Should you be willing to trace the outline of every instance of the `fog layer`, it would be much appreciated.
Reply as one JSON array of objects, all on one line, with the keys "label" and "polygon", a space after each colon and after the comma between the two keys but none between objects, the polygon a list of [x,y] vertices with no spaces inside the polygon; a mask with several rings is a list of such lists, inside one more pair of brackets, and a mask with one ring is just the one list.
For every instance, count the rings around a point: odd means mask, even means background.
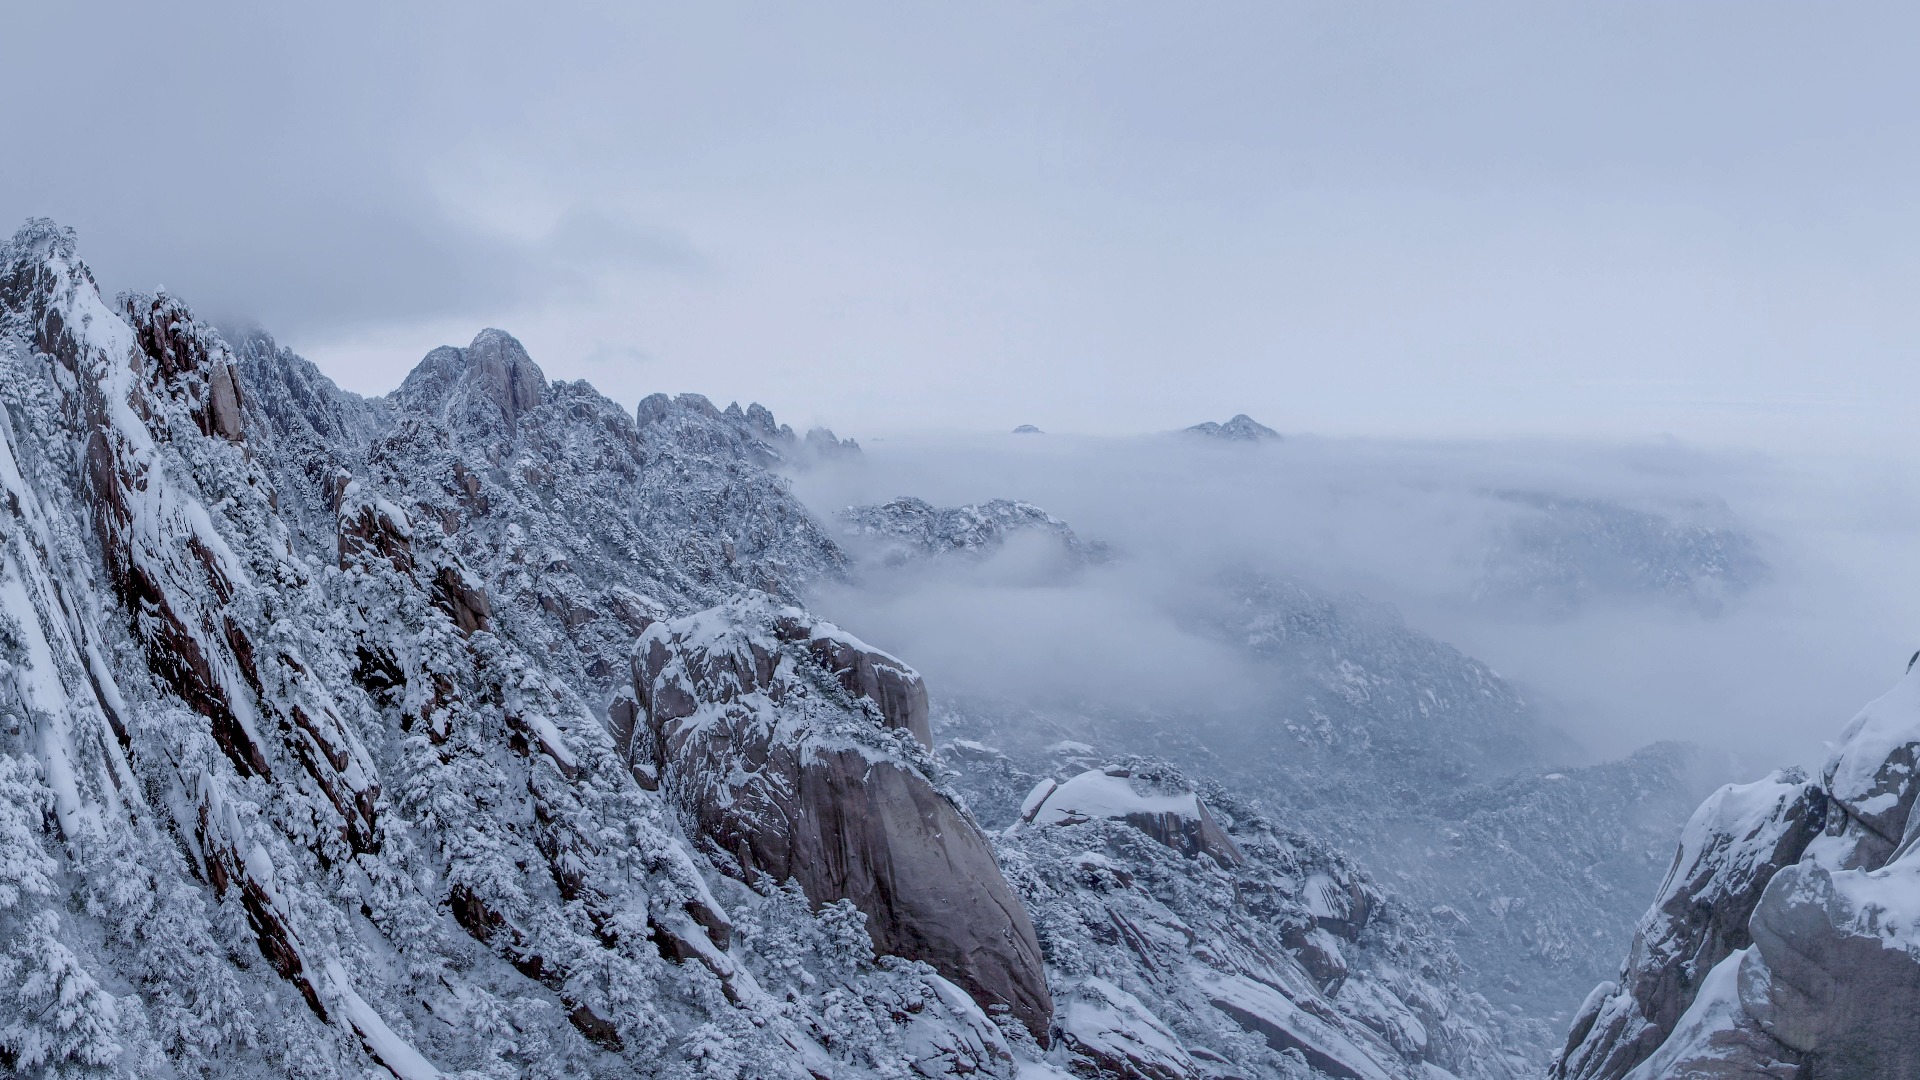
[{"label": "fog layer", "polygon": [[1901,554],[1920,534],[1912,474],[1899,466],[1856,459],[1719,454],[1675,444],[1431,443],[1305,438],[1232,446],[1175,434],[1122,439],[1034,436],[918,438],[870,442],[861,460],[799,474],[797,488],[821,515],[910,493],[941,507],[1004,497],[1033,501],[1070,523],[1082,538],[1111,544],[1112,559],[1074,570],[1051,562],[1042,537],[1008,545],[988,558],[868,568],[857,585],[818,596],[822,611],[921,666],[940,693],[1104,701],[1118,706],[1238,712],[1257,696],[1262,677],[1232,643],[1196,624],[1192,601],[1226,570],[1251,570],[1394,606],[1411,626],[1494,666],[1598,760],[1659,740],[1680,738],[1735,757],[1727,765],[1744,773],[1782,763],[1818,764],[1831,733],[1899,674],[1920,637],[1911,613],[1917,577]]}]

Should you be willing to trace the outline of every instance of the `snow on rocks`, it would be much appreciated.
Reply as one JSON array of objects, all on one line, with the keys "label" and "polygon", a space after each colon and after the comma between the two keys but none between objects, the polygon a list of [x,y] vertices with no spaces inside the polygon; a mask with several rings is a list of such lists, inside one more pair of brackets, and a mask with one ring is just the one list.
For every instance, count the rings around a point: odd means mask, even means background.
[{"label": "snow on rocks", "polygon": [[632,676],[645,723],[636,725],[663,784],[689,818],[716,864],[746,880],[796,881],[816,905],[848,899],[867,915],[874,946],[882,953],[923,960],[984,1003],[1007,1007],[1037,1038],[1045,1038],[1052,1008],[1031,923],[1001,875],[991,847],[972,819],[930,778],[933,768],[924,743],[924,695],[917,674],[832,626],[766,597],[749,595],[722,607],[651,625],[635,647]]},{"label": "snow on rocks", "polygon": [[869,556],[886,566],[900,566],[914,561],[954,557],[978,561],[1004,548],[1012,538],[1030,535],[1049,539],[1072,567],[1104,561],[1110,555],[1104,543],[1082,541],[1069,525],[1032,503],[1001,498],[977,504],[938,508],[919,498],[903,496],[883,504],[846,507],[837,515],[852,541],[871,550]]},{"label": "snow on rocks", "polygon": [[1229,837],[1220,827],[1197,794],[1190,791],[1167,793],[1138,790],[1128,770],[1118,766],[1100,770],[1089,770],[1046,790],[1036,789],[1021,808],[1021,819],[1041,826],[1103,818],[1124,821],[1171,848],[1191,856],[1206,855],[1225,866],[1235,865],[1245,859]]},{"label": "snow on rocks", "polygon": [[1089,977],[1079,982],[1065,1004],[1060,1021],[1060,1037],[1068,1060],[1078,1069],[1135,1080],[1185,1080],[1198,1074],[1196,1062],[1179,1043],[1177,1036],[1135,997],[1104,978]]},{"label": "snow on rocks", "polygon": [[1310,1012],[1274,987],[1241,975],[1204,976],[1198,981],[1210,1004],[1266,1040],[1274,1050],[1297,1050],[1314,1069],[1343,1080],[1393,1080],[1400,1072],[1392,1052],[1362,1029],[1344,1028]]},{"label": "snow on rocks", "polygon": [[1822,774],[1823,785],[1844,816],[1836,815],[1832,832],[1843,839],[1828,846],[1848,849],[1829,853],[1831,860],[1844,867],[1877,864],[1887,859],[1896,848],[1906,845],[1915,834],[1913,812],[1920,783],[1916,783],[1916,769],[1920,769],[1920,677],[1911,671],[1886,694],[1864,708],[1849,722]]},{"label": "snow on rocks", "polygon": [[1913,767],[1920,747],[1920,678],[1911,673],[1850,722],[1818,785],[1790,775],[1720,790],[1690,821],[1667,884],[1644,921],[1617,988],[1598,990],[1581,1011],[1552,1075],[1610,1080],[1678,1075],[1901,1076],[1920,1074],[1920,1050],[1910,1035],[1911,1018],[1920,1008],[1920,859],[1905,842],[1916,786]]},{"label": "snow on rocks", "polygon": [[[116,1075],[646,1075],[745,1078],[1058,1075],[1070,1058],[1147,1075],[1309,1077],[1308,1050],[1344,1069],[1428,1077],[1450,1070],[1508,1076],[1494,1016],[1460,985],[1447,944],[1327,848],[1279,830],[1219,792],[1138,760],[1080,779],[1102,757],[1070,740],[1043,757],[1066,778],[1025,809],[1062,811],[990,845],[934,760],[926,689],[909,666],[792,606],[809,584],[846,573],[848,558],[774,471],[858,450],[821,430],[798,438],[763,409],[656,396],[630,412],[580,383],[549,382],[510,334],[485,330],[466,347],[435,350],[393,395],[356,398],[257,330],[229,345],[171,296],[102,300],[67,231],[35,222],[0,251],[0,1064],[30,1074],[79,1066]],[[992,802],[1008,815],[1039,778],[998,742],[953,746],[955,760],[1007,786]],[[1005,525],[1049,535],[1056,522],[1011,503]],[[49,1014],[22,987],[72,1005]]]},{"label": "snow on rocks", "polygon": [[[752,891],[720,903],[665,798],[640,788],[581,688],[594,651],[625,653],[648,620],[736,587],[705,554],[728,550],[730,573],[789,587],[840,558],[772,474],[643,445],[630,414],[573,385],[549,385],[504,333],[439,358],[406,393],[378,403],[345,395],[259,334],[239,358],[180,302],[162,295],[103,302],[67,231],[37,221],[0,249],[0,801],[0,1067],[27,1075],[360,1076],[645,1074],[770,1077],[893,1075],[905,1029],[919,1025],[961,1073],[1006,1074],[1014,1066],[992,1019],[943,1000],[928,971],[851,964],[834,1000],[776,1001],[737,951],[731,921],[775,902]],[[865,687],[912,727],[912,681],[878,657],[822,675]],[[656,513],[707,545],[682,553],[647,532]],[[842,940],[823,936],[797,962],[824,972]],[[730,507],[741,530],[695,512]]]},{"label": "snow on rocks", "polygon": [[1552,1067],[1556,1077],[1618,1077],[1639,1062],[1670,1033],[1710,971],[1728,955],[1749,945],[1747,923],[1774,873],[1797,860],[1823,827],[1827,801],[1818,786],[1780,774],[1753,784],[1724,786],[1706,801],[1687,824],[1667,880],[1639,926],[1620,983],[1608,994],[1584,1006],[1567,1045]]},{"label": "snow on rocks", "polygon": [[[1528,1068],[1499,1051],[1484,1004],[1458,992],[1449,981],[1458,964],[1411,915],[1392,904],[1343,858],[1278,829],[1222,791],[1198,801],[1194,785],[1165,763],[1136,758],[1061,781],[1028,779],[1026,808],[998,844],[1010,879],[1025,898],[1054,972],[1060,1045],[1086,1076],[1375,1076],[1396,1078],[1434,1075],[1519,1076]],[[1171,845],[1131,822],[1143,810],[1191,821],[1201,804],[1239,856],[1224,862]],[[977,785],[1016,783],[1001,761],[967,761],[961,782],[971,798]],[[1034,765],[1053,760],[1039,749]]]}]

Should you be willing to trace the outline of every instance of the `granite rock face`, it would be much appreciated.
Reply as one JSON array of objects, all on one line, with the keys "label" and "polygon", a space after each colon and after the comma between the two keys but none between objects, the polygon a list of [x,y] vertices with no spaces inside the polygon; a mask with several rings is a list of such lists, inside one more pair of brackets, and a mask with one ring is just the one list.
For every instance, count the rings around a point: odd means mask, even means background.
[{"label": "granite rock face", "polygon": [[1851,722],[1817,784],[1791,774],[1721,790],[1690,822],[1664,892],[1647,916],[1618,984],[1599,987],[1581,1012],[1551,1075],[1611,1080],[1618,1077],[1727,1076],[1893,1078],[1920,1074],[1912,1019],[1920,1008],[1920,861],[1913,852],[1914,761],[1920,750],[1920,678],[1911,673]]},{"label": "granite rock face", "polygon": [[[1436,776],[1464,785],[1511,765],[1524,706],[1490,671],[1348,605],[1242,587],[1221,630],[1254,656],[1298,663],[1316,708],[1183,774],[1167,762],[1096,751],[1054,715],[1016,724],[1040,749],[971,741],[908,665],[808,615],[798,604],[852,567],[838,528],[807,513],[783,473],[858,452],[823,429],[797,436],[764,409],[658,395],[630,410],[578,382],[553,381],[501,330],[431,353],[392,395],[349,395],[258,329],[222,336],[172,296],[101,298],[69,232],[39,221],[0,247],[0,1072],[30,1076],[659,1076],[680,1079],[1081,1076],[1508,1078],[1537,1068],[1523,1024],[1473,991],[1444,917],[1400,875],[1370,875],[1340,850],[1408,814],[1395,793]],[[1681,872],[1677,880],[1731,915],[1677,910],[1647,948],[1691,965],[1687,978],[1626,995],[1672,1030],[1653,1054],[1705,1061],[1730,1039],[1791,1068],[1904,1069],[1899,1047],[1860,1035],[1906,1006],[1904,953],[1865,954],[1869,940],[1907,941],[1900,910],[1914,750],[1898,724],[1872,722],[1818,782],[1827,817],[1791,806],[1764,820],[1792,843],[1727,842],[1688,866],[1784,870]],[[964,558],[1060,525],[1034,507],[986,504],[920,535]],[[1553,773],[1480,827],[1504,846],[1584,812]],[[1357,794],[1321,812],[1280,795],[1308,771]],[[1866,972],[1880,1000],[1856,1001],[1834,972]],[[1285,777],[1245,799],[1216,780]],[[1013,812],[1044,778],[1054,793]],[[1732,925],[1756,894],[1746,940]]]},{"label": "granite rock face", "polygon": [[1196,793],[1189,791],[1159,791],[1151,783],[1135,783],[1129,770],[1118,766],[1084,772],[1060,784],[1047,780],[1030,794],[1022,811],[1022,821],[1046,825],[1102,818],[1123,821],[1164,845],[1189,856],[1205,855],[1226,868],[1242,863],[1245,858]]},{"label": "granite rock face", "polygon": [[635,648],[633,680],[655,768],[719,866],[746,879],[796,880],[816,906],[846,899],[863,912],[878,952],[924,961],[985,1004],[1006,1006],[1037,1039],[1046,1040],[1052,1012],[1039,946],[1025,908],[1003,878],[991,846],[972,819],[928,775],[925,690],[914,672],[834,627],[767,599],[748,597],[716,609],[650,626]]},{"label": "granite rock face", "polygon": [[1587,1080],[1618,1080],[1650,1055],[1669,1036],[1711,972],[1722,960],[1752,944],[1747,925],[1775,873],[1797,861],[1824,827],[1828,799],[1820,787],[1785,775],[1751,784],[1725,787],[1713,795],[1689,822],[1662,892],[1640,924],[1619,984],[1588,1001],[1550,1075]]}]

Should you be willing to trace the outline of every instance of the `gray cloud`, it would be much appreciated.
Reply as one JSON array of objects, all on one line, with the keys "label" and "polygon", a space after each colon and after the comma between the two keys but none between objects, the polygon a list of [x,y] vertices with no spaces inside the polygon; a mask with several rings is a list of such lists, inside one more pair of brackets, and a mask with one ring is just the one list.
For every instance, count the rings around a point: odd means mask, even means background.
[{"label": "gray cloud", "polygon": [[[785,413],[855,431],[1013,425],[1118,433],[1248,410],[1291,428],[1346,432],[1640,435],[1657,432],[1758,443],[1897,438],[1908,357],[1920,335],[1920,222],[1909,202],[1920,173],[1910,8],[1872,4],[1841,17],[1789,3],[1573,8],[1486,3],[1379,10],[1309,4],[974,4],[946,9],[849,2],[790,9],[742,4],[469,4],[155,7],[125,1],[10,11],[0,62],[1,215],[49,214],[79,228],[90,259],[110,286],[169,285],[205,311],[260,320],[357,389],[383,389],[427,348],[487,324],[510,324],[554,375],[593,374],[624,400],[664,387],[766,399]],[[644,373],[585,361],[603,342],[659,358]]]}]

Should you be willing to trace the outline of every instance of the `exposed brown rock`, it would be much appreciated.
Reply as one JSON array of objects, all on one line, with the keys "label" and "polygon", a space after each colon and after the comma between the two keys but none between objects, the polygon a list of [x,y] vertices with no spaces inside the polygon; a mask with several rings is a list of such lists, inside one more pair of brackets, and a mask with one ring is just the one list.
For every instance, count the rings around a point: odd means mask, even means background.
[{"label": "exposed brown rock", "polygon": [[367,497],[357,483],[349,482],[337,497],[337,540],[339,564],[343,570],[372,557],[384,560],[397,572],[410,575],[414,566],[411,525],[402,511],[381,500]]},{"label": "exposed brown rock", "polygon": [[919,675],[891,656],[871,650],[854,648],[845,638],[818,636],[808,640],[809,651],[822,668],[834,674],[848,694],[873,700],[889,725],[909,731],[924,747],[931,749],[928,697],[924,682]]},{"label": "exposed brown rock", "polygon": [[150,368],[147,374],[154,384],[186,397],[193,418],[203,434],[217,436],[236,443],[244,442],[243,398],[237,370],[228,348],[218,337],[199,325],[185,305],[164,293],[150,298],[129,293],[123,297],[123,310],[135,334],[135,339]]},{"label": "exposed brown rock", "polygon": [[490,627],[491,605],[484,587],[461,568],[452,564],[442,566],[435,576],[433,593],[436,603],[451,616],[462,633],[469,634]]},{"label": "exposed brown rock", "polygon": [[[632,674],[663,784],[692,819],[717,863],[733,874],[797,881],[815,905],[848,898],[864,913],[877,951],[925,961],[983,1004],[1004,1004],[1037,1038],[1046,1039],[1052,1010],[1040,953],[1027,912],[1002,877],[990,846],[975,824],[910,761],[876,739],[888,727],[911,731],[925,700],[916,673],[800,612],[753,599],[649,628],[636,648]],[[857,691],[872,684],[885,700]]]}]

